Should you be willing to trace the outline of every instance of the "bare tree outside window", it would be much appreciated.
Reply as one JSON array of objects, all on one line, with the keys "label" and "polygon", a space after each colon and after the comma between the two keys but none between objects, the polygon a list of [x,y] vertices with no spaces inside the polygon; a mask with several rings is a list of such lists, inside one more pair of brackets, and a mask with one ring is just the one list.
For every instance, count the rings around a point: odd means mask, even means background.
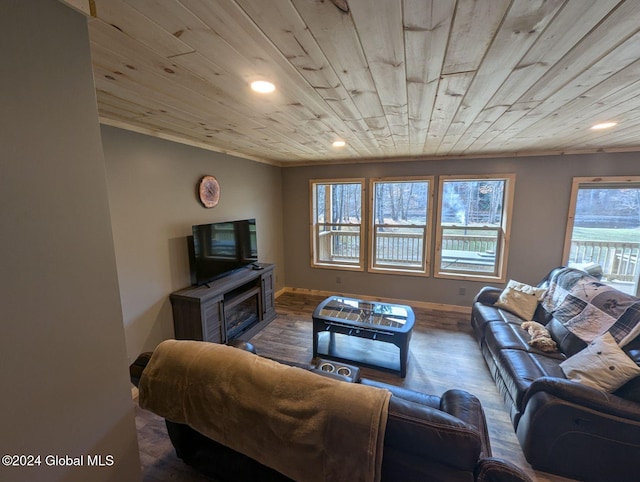
[{"label": "bare tree outside window", "polygon": [[431,231],[436,228],[434,277],[484,279],[503,282],[506,274],[507,249],[515,179],[513,174],[490,176],[439,176],[438,222],[433,223],[435,176],[370,179],[367,188],[369,204],[364,203],[365,179],[310,180],[311,230],[311,263],[312,267],[364,271],[365,253],[368,257],[368,271],[418,276],[429,276],[431,269]]},{"label": "bare tree outside window", "polygon": [[363,218],[363,180],[343,180],[339,181],[311,181],[312,231],[312,265],[318,267],[329,267],[349,269],[363,269],[363,245],[361,241]]},{"label": "bare tree outside window", "polygon": [[428,271],[429,224],[431,208],[431,194],[432,178],[422,178],[418,179],[384,179],[372,180],[370,188],[373,194],[370,267],[370,271],[400,272],[407,274],[417,274],[426,275]]}]

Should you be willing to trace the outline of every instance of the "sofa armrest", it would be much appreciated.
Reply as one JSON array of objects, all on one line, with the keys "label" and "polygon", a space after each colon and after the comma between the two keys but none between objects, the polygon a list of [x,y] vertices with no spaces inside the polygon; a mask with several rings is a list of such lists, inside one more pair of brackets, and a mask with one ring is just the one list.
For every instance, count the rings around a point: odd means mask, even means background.
[{"label": "sofa armrest", "polygon": [[387,459],[395,454],[404,461],[407,456],[415,459],[443,465],[459,470],[473,472],[482,450],[482,437],[479,431],[473,426],[442,410],[406,400],[392,395],[389,404],[388,416],[385,434],[385,462],[393,464],[402,462]]},{"label": "sofa armrest", "polygon": [[[130,379],[132,383],[135,387],[138,387],[142,374],[153,354],[153,352],[142,352],[129,367]],[[239,340],[232,340],[227,344],[229,345],[255,354],[257,352],[251,343]]]},{"label": "sofa armrest", "polygon": [[521,414],[516,427],[516,434],[528,462],[537,470],[561,474],[579,480],[605,480],[628,481],[637,480],[637,463],[640,446],[638,431],[640,424],[640,404],[561,378],[547,378],[539,380],[525,395]]},{"label": "sofa armrest", "polygon": [[485,414],[480,401],[473,395],[463,390],[453,389],[445,392],[442,396],[440,409],[452,415],[475,428],[481,436],[482,442],[482,446],[481,457],[491,457],[491,452],[490,439],[486,422]]},{"label": "sofa armrest", "polygon": [[383,389],[390,391],[393,396],[407,401],[412,402],[436,409],[440,409],[441,397],[434,395],[426,394],[405,388],[392,385],[370,379],[363,378],[359,380],[361,384]]},{"label": "sofa armrest", "polygon": [[503,290],[503,289],[495,287],[490,286],[486,286],[480,289],[480,290],[474,298],[473,302],[479,302],[486,305],[493,305],[498,299]]},{"label": "sofa armrest", "polygon": [[134,362],[129,366],[130,379],[132,383],[135,387],[138,387],[140,379],[144,370],[149,362],[152,356],[152,352],[144,352],[138,356]]},{"label": "sofa armrest", "polygon": [[497,458],[487,457],[478,461],[475,473],[475,482],[532,482],[532,480],[523,470],[511,463]]},{"label": "sofa armrest", "polygon": [[533,382],[527,391],[523,399],[522,406],[526,407],[527,403],[536,393],[543,392],[579,406],[600,412],[607,415],[640,421],[640,404],[632,401],[626,400],[617,396],[568,379],[549,377],[541,377]]}]

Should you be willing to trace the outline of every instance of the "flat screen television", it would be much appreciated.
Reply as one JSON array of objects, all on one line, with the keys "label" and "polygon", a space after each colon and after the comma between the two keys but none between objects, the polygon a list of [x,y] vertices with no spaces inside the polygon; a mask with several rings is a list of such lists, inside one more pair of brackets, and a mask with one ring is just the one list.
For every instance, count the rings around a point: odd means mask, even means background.
[{"label": "flat screen television", "polygon": [[258,261],[256,229],[256,223],[255,219],[240,220],[199,225],[192,226],[193,235],[188,237],[189,241],[189,257],[191,276],[192,285],[202,285],[231,273],[239,269],[247,267]]}]

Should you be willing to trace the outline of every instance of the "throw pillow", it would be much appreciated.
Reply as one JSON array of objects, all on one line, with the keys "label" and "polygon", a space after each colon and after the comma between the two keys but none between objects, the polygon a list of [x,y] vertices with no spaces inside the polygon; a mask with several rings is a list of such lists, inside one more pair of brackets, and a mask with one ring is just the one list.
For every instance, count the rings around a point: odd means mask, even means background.
[{"label": "throw pillow", "polygon": [[567,378],[611,393],[633,378],[640,375],[640,367],[620,348],[611,334],[607,332],[592,341],[586,348],[562,362],[560,366]]},{"label": "throw pillow", "polygon": [[541,288],[534,287],[514,280],[510,280],[505,288],[502,292],[494,306],[510,311],[526,321],[531,321],[539,302],[545,294],[546,290]]}]

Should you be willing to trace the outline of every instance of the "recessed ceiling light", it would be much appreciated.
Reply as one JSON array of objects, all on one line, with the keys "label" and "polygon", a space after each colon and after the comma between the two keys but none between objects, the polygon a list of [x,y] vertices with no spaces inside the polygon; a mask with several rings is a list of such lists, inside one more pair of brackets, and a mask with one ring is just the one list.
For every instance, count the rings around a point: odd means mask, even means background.
[{"label": "recessed ceiling light", "polygon": [[258,80],[251,83],[251,89],[259,93],[271,93],[275,91],[275,86],[273,83],[266,81],[262,80]]},{"label": "recessed ceiling light", "polygon": [[602,123],[594,125],[590,128],[593,130],[605,129],[613,127],[617,125],[617,123],[615,122],[605,122],[607,123]]},{"label": "recessed ceiling light", "polygon": [[342,140],[337,140],[332,143],[333,147],[340,148],[345,146],[346,144],[346,142]]}]

